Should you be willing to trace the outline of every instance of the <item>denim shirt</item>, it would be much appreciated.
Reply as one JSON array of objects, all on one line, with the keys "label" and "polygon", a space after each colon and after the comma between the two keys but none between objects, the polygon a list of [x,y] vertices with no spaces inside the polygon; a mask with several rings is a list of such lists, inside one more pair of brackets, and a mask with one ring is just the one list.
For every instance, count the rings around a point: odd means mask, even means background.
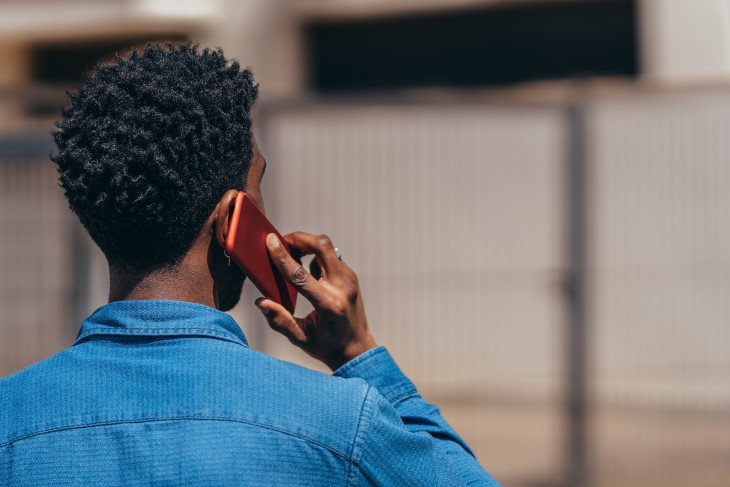
[{"label": "denim shirt", "polygon": [[84,321],[73,346],[0,381],[0,485],[19,486],[66,485],[130,486],[159,485],[371,486],[498,485],[477,462],[469,448],[440,415],[438,408],[424,401],[384,347],[372,349],[339,368],[332,376],[317,372],[251,350],[238,324],[227,314],[194,302],[150,301],[117,301],[101,307]]}]

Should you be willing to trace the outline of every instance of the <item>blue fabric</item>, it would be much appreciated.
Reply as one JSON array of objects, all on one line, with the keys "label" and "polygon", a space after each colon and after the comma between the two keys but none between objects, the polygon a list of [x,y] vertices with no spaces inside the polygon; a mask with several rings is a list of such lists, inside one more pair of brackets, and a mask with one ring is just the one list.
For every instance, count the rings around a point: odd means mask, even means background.
[{"label": "blue fabric", "polygon": [[423,400],[384,347],[373,348],[327,376],[251,350],[243,333],[231,316],[203,305],[174,301],[118,301],[102,307],[84,321],[73,346],[0,381],[0,484],[12,486],[73,485],[127,486],[160,485],[373,486],[498,485],[479,465],[468,447],[442,418],[437,408]]}]

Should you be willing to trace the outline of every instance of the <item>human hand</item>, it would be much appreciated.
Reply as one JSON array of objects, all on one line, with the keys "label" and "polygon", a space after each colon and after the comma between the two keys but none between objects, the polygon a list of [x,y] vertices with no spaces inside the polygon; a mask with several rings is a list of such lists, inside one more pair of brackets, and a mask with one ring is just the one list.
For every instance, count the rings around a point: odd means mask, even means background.
[{"label": "human hand", "polygon": [[301,255],[315,254],[311,267],[311,274],[286,251],[275,234],[269,234],[266,243],[271,259],[287,281],[314,306],[314,310],[304,318],[296,318],[277,302],[263,298],[257,299],[256,304],[265,316],[270,327],[288,338],[290,342],[324,363],[333,371],[359,355],[377,346],[369,330],[357,277],[350,267],[338,258],[331,240],[325,235],[317,236],[302,232],[294,232],[284,237],[289,246]]}]

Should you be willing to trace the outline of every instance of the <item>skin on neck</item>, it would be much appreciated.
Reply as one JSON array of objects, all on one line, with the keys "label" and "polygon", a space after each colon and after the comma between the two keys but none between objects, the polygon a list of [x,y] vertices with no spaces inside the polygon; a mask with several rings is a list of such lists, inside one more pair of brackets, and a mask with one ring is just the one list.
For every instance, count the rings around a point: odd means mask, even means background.
[{"label": "skin on neck", "polygon": [[[229,262],[223,251],[224,244],[238,191],[230,188],[222,197],[207,219],[189,250],[176,266],[150,271],[140,271],[123,268],[109,264],[110,283],[109,302],[124,300],[171,300],[197,303],[226,311],[236,304],[240,295],[244,277],[240,270],[233,264],[229,266]],[[265,208],[261,192],[261,181],[266,165],[254,139],[252,161],[246,178],[246,194],[265,215]]]},{"label": "skin on neck", "polygon": [[207,264],[207,254],[205,247],[217,245],[210,237],[206,238],[202,231],[190,250],[183,258],[179,264],[173,267],[149,271],[138,271],[123,269],[109,265],[110,281],[109,302],[123,300],[172,300],[194,302],[217,308],[217,296],[213,274]]}]

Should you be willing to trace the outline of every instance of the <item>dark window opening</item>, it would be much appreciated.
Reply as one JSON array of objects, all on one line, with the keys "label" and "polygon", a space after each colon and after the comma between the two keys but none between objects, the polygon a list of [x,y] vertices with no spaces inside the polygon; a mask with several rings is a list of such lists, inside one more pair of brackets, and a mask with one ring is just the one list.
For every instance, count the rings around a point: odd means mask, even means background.
[{"label": "dark window opening", "polygon": [[25,100],[25,108],[28,115],[41,116],[58,113],[67,100],[64,94],[65,89],[79,86],[85,75],[98,61],[104,62],[113,60],[114,53],[124,53],[133,47],[142,47],[148,42],[163,41],[182,42],[187,41],[186,36],[178,34],[163,36],[111,38],[72,42],[40,44],[33,46],[30,51],[31,67],[31,80],[37,85],[43,85],[44,89],[37,89]]},{"label": "dark window opening", "polygon": [[72,85],[79,84],[83,79],[84,74],[100,60],[107,61],[112,59],[115,52],[123,53],[131,48],[144,46],[147,42],[164,41],[180,42],[187,40],[185,36],[176,34],[168,36],[105,39],[84,42],[54,43],[36,45],[31,49],[32,71],[33,80],[39,83]]},{"label": "dark window opening", "polygon": [[378,91],[417,87],[501,85],[529,81],[594,76],[623,76],[634,77],[639,73],[635,0],[572,1],[483,8],[466,11],[434,13],[378,19],[335,21],[315,21],[306,26],[305,33],[310,55],[310,85],[318,92]]}]

